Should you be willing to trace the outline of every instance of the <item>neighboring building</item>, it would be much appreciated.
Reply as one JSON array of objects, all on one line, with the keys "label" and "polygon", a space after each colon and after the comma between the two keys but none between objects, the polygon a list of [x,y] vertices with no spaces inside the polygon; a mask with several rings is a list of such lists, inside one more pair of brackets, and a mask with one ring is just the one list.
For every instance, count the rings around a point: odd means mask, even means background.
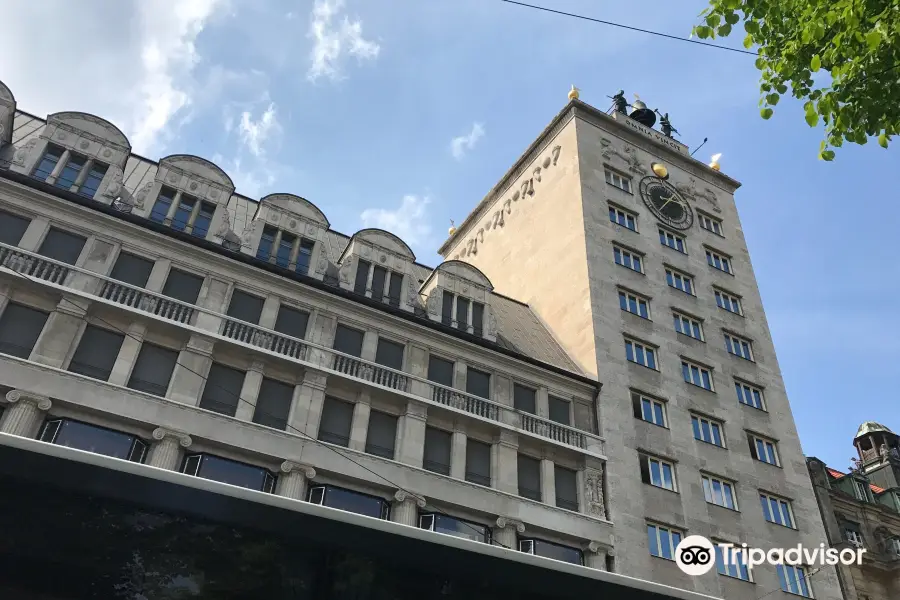
[{"label": "neighboring building", "polygon": [[808,458],[807,463],[826,529],[829,544],[836,548],[866,548],[862,566],[839,566],[838,574],[845,600],[893,600],[900,597],[900,437],[885,426],[872,422],[865,422],[860,426],[853,442],[858,454],[853,470],[846,473],[829,467],[815,457]]},{"label": "neighboring building", "polygon": [[[170,507],[190,494],[160,492],[174,485],[234,495],[222,482],[262,492],[258,502],[316,515],[314,503],[501,547],[510,562],[550,565],[523,552],[594,568],[582,577],[652,590],[653,597],[696,598],[696,594],[595,572],[605,570],[731,599],[750,599],[780,588],[775,568],[757,568],[751,576],[734,564],[695,580],[682,574],[670,559],[680,537],[690,533],[759,547],[817,545],[824,537],[731,195],[738,183],[690,158],[684,146],[622,115],[612,118],[574,99],[441,250],[449,259],[433,269],[420,264],[407,244],[388,232],[368,228],[348,237],[332,230],[323,211],[298,195],[273,193],[257,201],[240,195],[224,170],[202,158],[178,154],[154,161],[132,154],[127,136],[102,118],[70,111],[39,118],[19,110],[10,91],[0,84],[0,382],[6,388],[0,433],[37,439],[51,446],[0,436],[0,447],[16,447],[23,470],[47,453],[74,463],[60,473],[86,473],[75,461],[138,475],[118,496],[141,494]],[[784,574],[786,591],[827,600],[839,597],[833,571],[793,569]],[[20,562],[39,563],[40,552],[23,539],[14,556]],[[666,164],[676,187],[649,173],[652,160]],[[63,446],[157,467],[90,459]],[[221,508],[205,496],[193,510],[221,516]],[[28,586],[51,585],[52,581],[11,570]],[[55,564],[85,585],[91,571]],[[90,486],[91,477],[67,475],[70,486]],[[173,571],[168,581],[204,578]],[[79,557],[54,549],[56,562]],[[7,523],[29,523],[23,510]],[[378,522],[384,531],[409,529]],[[560,597],[578,588],[559,585]]]},{"label": "neighboring building", "polygon": [[444,258],[468,261],[491,279],[496,291],[527,302],[581,367],[603,383],[600,406],[601,431],[606,441],[609,517],[615,524],[616,568],[625,574],[734,599],[753,599],[783,587],[788,593],[834,599],[840,595],[834,569],[757,567],[750,573],[734,567],[722,570],[733,576],[686,577],[668,558],[671,535],[695,535],[760,548],[818,546],[825,538],[734,199],[739,182],[690,157],[686,146],[648,127],[654,113],[636,103],[630,118],[618,110],[609,115],[575,99],[560,112],[438,251]]}]

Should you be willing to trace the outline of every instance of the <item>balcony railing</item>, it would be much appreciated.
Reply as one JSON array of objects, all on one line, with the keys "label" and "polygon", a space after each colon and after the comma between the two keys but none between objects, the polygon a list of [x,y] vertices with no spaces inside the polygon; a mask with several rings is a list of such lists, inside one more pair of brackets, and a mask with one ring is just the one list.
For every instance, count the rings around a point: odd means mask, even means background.
[{"label": "balcony railing", "polygon": [[250,323],[202,307],[196,306],[39,255],[0,243],[0,271],[12,271],[36,282],[76,295],[129,310],[186,328],[197,333],[299,363],[308,368],[327,372],[430,402],[483,419],[514,428],[534,436],[600,455],[605,455],[604,440],[595,434],[517,410],[512,407],[454,389],[444,385]]}]

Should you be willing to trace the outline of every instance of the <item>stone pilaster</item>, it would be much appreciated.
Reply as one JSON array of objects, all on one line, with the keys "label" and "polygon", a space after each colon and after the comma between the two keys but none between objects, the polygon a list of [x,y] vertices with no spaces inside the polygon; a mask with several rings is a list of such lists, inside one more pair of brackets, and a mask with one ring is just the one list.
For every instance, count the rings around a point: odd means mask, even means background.
[{"label": "stone pilaster", "polygon": [[420,468],[423,463],[425,437],[427,413],[427,407],[415,401],[409,400],[405,414],[401,417],[399,425],[401,429],[399,441],[399,461],[405,464]]},{"label": "stone pilaster", "polygon": [[599,570],[607,570],[607,556],[615,556],[614,548],[606,544],[594,541],[592,541],[588,546],[585,553],[585,566]]},{"label": "stone pilaster", "polygon": [[327,374],[316,371],[305,371],[302,383],[295,390],[294,405],[289,426],[290,431],[299,431],[314,439],[317,437],[324,401],[327,382]]},{"label": "stone pilaster", "polygon": [[146,332],[147,326],[139,322],[134,322],[129,327],[115,362],[110,376],[108,380],[110,384],[122,385],[126,385],[140,350]]},{"label": "stone pilaster", "polygon": [[309,481],[313,479],[316,475],[315,469],[310,466],[297,463],[290,461],[284,461],[280,467],[281,474],[278,482],[276,491],[277,495],[297,500],[305,500]]},{"label": "stone pilaster", "polygon": [[22,390],[11,390],[6,395],[6,399],[9,404],[4,412],[0,421],[0,432],[24,437],[35,438],[43,418],[42,414],[49,410],[52,406],[52,402],[48,397],[35,394]]},{"label": "stone pilaster", "polygon": [[452,433],[451,444],[451,469],[450,473],[451,477],[458,479],[465,479],[466,463],[466,457],[467,437],[464,431],[461,427],[457,426]]},{"label": "stone pilaster", "polygon": [[425,499],[414,495],[404,490],[398,490],[394,495],[394,499],[391,512],[391,521],[413,527],[417,526],[418,522],[418,509],[424,509],[426,505]]},{"label": "stone pilaster", "polygon": [[555,463],[550,459],[545,457],[541,459],[540,463],[541,491],[541,499],[543,503],[556,507],[555,474]]},{"label": "stone pilaster", "polygon": [[499,435],[492,447],[492,463],[491,468],[492,480],[492,487],[511,494],[518,495],[518,437],[516,433],[504,429],[500,431]]},{"label": "stone pilaster", "polygon": [[604,466],[599,463],[591,467],[586,468],[580,478],[584,480],[583,496],[580,500],[580,504],[584,513],[604,519],[608,519],[608,514],[606,508]]},{"label": "stone pilaster", "polygon": [[518,535],[525,534],[525,527],[522,522],[506,517],[499,517],[496,521],[492,536],[495,543],[503,547],[514,550],[518,550]]},{"label": "stone pilaster", "polygon": [[55,311],[51,313],[31,353],[29,359],[36,362],[58,368],[63,365],[75,340],[81,331],[90,301],[75,297],[63,295]]},{"label": "stone pilaster", "polygon": [[353,412],[349,444],[349,448],[361,451],[365,450],[371,407],[371,400],[369,390],[364,390],[359,392],[354,408]]},{"label": "stone pilaster", "polygon": [[185,433],[161,427],[154,430],[151,437],[156,441],[151,450],[149,459],[147,464],[158,468],[175,471],[179,470],[181,461],[181,452],[192,444],[192,439]]},{"label": "stone pilaster", "polygon": [[249,369],[246,373],[236,408],[235,417],[244,421],[252,421],[254,416],[259,399],[259,394],[264,374],[265,364],[261,361],[253,361]]},{"label": "stone pilaster", "polygon": [[169,394],[170,399],[190,405],[198,405],[200,398],[200,394],[212,363],[212,353],[216,341],[193,333],[181,351],[173,371]]}]

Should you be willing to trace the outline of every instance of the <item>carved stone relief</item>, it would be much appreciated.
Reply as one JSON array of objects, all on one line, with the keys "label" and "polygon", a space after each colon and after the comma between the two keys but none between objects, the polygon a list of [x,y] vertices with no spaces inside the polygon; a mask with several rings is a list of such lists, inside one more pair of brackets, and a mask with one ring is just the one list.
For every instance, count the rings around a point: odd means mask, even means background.
[{"label": "carved stone relief", "polygon": [[327,269],[328,261],[323,255],[319,260],[316,267],[316,273],[325,273]]},{"label": "carved stone relief", "polygon": [[427,311],[429,314],[436,315],[440,314],[442,290],[438,287],[435,287],[429,295],[427,302]]},{"label": "carved stone relief", "polygon": [[154,184],[153,182],[147,182],[135,195],[135,205],[139,208],[143,209],[145,201],[150,192],[150,191]]},{"label": "carved stone relief", "polygon": [[341,283],[349,284],[351,281],[351,261],[346,259],[339,269],[339,275]]},{"label": "carved stone relief", "polygon": [[510,197],[499,203],[500,207],[491,214],[465,243],[462,250],[455,258],[460,259],[473,255],[477,255],[479,244],[485,243],[485,234],[493,230],[505,227],[507,217],[513,214],[513,204],[520,200],[524,200],[535,195],[535,183],[541,183],[546,170],[557,165],[562,146],[557,145],[553,147],[547,155],[541,160],[535,161],[538,165],[531,171],[531,176],[519,182]]},{"label": "carved stone relief", "polygon": [[689,183],[679,183],[675,184],[675,188],[683,195],[687,197],[696,203],[699,197],[707,201],[715,212],[722,212],[718,202],[715,191],[708,186],[703,188],[703,190],[699,190],[697,182],[694,177],[689,177]]},{"label": "carved stone relief", "polygon": [[38,141],[38,138],[33,138],[28,140],[25,145],[17,149],[14,156],[13,164],[19,166],[24,166],[27,157],[35,147]]},{"label": "carved stone relief", "polygon": [[419,300],[418,288],[415,284],[412,275],[408,279],[408,297],[407,301],[410,306],[415,306],[418,304]]},{"label": "carved stone relief", "polygon": [[595,515],[602,518],[606,518],[605,502],[603,488],[604,475],[602,467],[597,469],[587,469],[585,472],[585,500],[589,514]]},{"label": "carved stone relief", "polygon": [[123,182],[124,172],[118,165],[110,165],[107,177],[109,178],[108,183],[102,195],[103,197],[112,198],[118,197],[121,193],[123,189]]},{"label": "carved stone relief", "polygon": [[223,217],[221,225],[214,235],[220,237],[224,236],[227,232],[231,230],[230,214],[227,207],[223,207],[222,211]]}]

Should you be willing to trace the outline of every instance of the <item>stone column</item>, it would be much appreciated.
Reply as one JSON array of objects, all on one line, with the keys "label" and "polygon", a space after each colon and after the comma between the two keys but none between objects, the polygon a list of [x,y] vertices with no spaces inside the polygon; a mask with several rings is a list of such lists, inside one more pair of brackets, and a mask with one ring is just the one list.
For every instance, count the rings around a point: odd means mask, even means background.
[{"label": "stone column", "polygon": [[549,418],[549,397],[548,388],[544,386],[540,386],[536,391],[536,415],[545,418]]},{"label": "stone column", "polygon": [[[425,379],[427,379],[428,374],[429,354],[427,348],[413,344],[409,344],[408,349],[407,370],[411,375]],[[412,394],[430,399],[432,398],[432,386],[426,382],[411,378],[409,390]]]},{"label": "stone column", "polygon": [[49,228],[49,219],[42,217],[32,219],[18,245],[22,250],[36,252],[42,242],[46,232]]},{"label": "stone column", "polygon": [[399,462],[416,467],[421,467],[423,463],[425,434],[427,414],[427,406],[411,400],[407,404],[406,413],[401,417],[399,425],[401,430],[399,438]]},{"label": "stone column", "polygon": [[179,355],[173,371],[168,397],[173,400],[190,405],[198,405],[200,394],[212,363],[212,352],[216,341],[197,334],[192,334]]},{"label": "stone column", "polygon": [[279,477],[276,490],[277,495],[301,501],[306,500],[308,482],[316,476],[316,470],[310,466],[297,463],[290,461],[284,461],[280,467],[282,473]]},{"label": "stone column", "polygon": [[[224,281],[210,277],[206,284],[206,289],[197,303],[197,306],[221,314],[225,312],[226,308],[226,299],[228,295],[230,284]],[[195,327],[219,334],[222,325],[222,318],[209,312],[201,311],[196,311],[196,318],[194,322]]]},{"label": "stone column", "polygon": [[327,374],[316,371],[305,371],[302,383],[295,390],[294,407],[289,428],[293,431],[301,431],[314,440],[317,436],[324,402],[327,379]]},{"label": "stone column", "polygon": [[552,506],[556,506],[555,477],[555,464],[550,458],[542,458],[540,463],[541,487],[541,498],[543,503]]},{"label": "stone column", "polygon": [[522,522],[506,517],[499,517],[496,521],[496,525],[493,529],[493,539],[497,544],[512,550],[518,550],[518,541],[517,536],[525,533],[525,527]]},{"label": "stone column", "polygon": [[375,332],[367,329],[364,333],[363,341],[360,358],[374,363],[377,351],[378,334]]},{"label": "stone column", "polygon": [[503,429],[492,446],[492,463],[491,467],[492,487],[511,494],[518,495],[518,437],[516,433]]},{"label": "stone column", "polygon": [[[337,324],[336,318],[328,315],[320,314],[315,314],[315,318],[311,314],[312,324],[312,329],[308,340],[314,343],[329,348],[333,345]],[[311,347],[308,352],[307,360],[311,363],[329,368],[333,367],[333,354],[330,352]]]},{"label": "stone column", "polygon": [[467,382],[467,364],[461,361],[456,361],[454,364],[454,377],[453,388],[461,390],[466,390]]},{"label": "stone column", "polygon": [[146,290],[159,293],[163,289],[171,267],[171,260],[163,258],[156,261],[154,264],[145,287]]},{"label": "stone column", "polygon": [[356,404],[354,405],[349,444],[349,448],[361,451],[365,450],[371,406],[371,400],[369,390],[364,390],[359,392]]},{"label": "stone column", "polygon": [[[83,269],[100,274],[105,275],[110,271],[114,247],[111,243],[93,238],[89,241],[90,250],[82,266]],[[94,294],[99,292],[104,281],[94,275],[78,272],[74,272],[68,284],[72,288]]]},{"label": "stone column", "polygon": [[588,546],[585,555],[585,566],[599,570],[607,570],[607,556],[614,556],[614,549],[603,543],[592,541]]},{"label": "stone column", "polygon": [[466,455],[467,437],[464,431],[457,425],[452,434],[451,445],[451,469],[450,473],[451,477],[462,480],[465,480],[466,464]]},{"label": "stone column", "polygon": [[154,430],[151,437],[156,441],[151,450],[147,464],[159,468],[174,471],[179,471],[181,463],[181,450],[189,447],[192,443],[192,439],[185,433],[161,427]]},{"label": "stone column", "polygon": [[274,329],[280,307],[280,298],[275,295],[268,295],[265,299],[260,319],[258,324],[262,327],[269,329]]},{"label": "stone column", "polygon": [[5,410],[0,421],[0,432],[30,438],[35,438],[43,418],[41,414],[52,408],[52,402],[48,397],[35,394],[22,390],[11,390],[6,395],[6,399],[9,404]]},{"label": "stone column", "polygon": [[135,322],[130,325],[128,329],[108,380],[109,383],[117,385],[127,385],[128,380],[140,350],[146,331],[146,325],[139,322]]},{"label": "stone column", "polygon": [[394,495],[394,500],[391,511],[391,521],[405,525],[415,527],[418,525],[418,513],[417,509],[424,509],[426,505],[425,499],[414,495],[404,490],[398,490]]},{"label": "stone column", "polygon": [[237,404],[236,408],[235,417],[244,421],[252,421],[259,398],[259,392],[263,378],[264,368],[264,363],[260,361],[253,361],[249,369],[246,373]]},{"label": "stone column", "polygon": [[64,294],[53,313],[51,313],[29,357],[30,360],[54,367],[61,368],[68,356],[73,344],[81,331],[84,324],[84,318],[90,305],[90,301]]}]

